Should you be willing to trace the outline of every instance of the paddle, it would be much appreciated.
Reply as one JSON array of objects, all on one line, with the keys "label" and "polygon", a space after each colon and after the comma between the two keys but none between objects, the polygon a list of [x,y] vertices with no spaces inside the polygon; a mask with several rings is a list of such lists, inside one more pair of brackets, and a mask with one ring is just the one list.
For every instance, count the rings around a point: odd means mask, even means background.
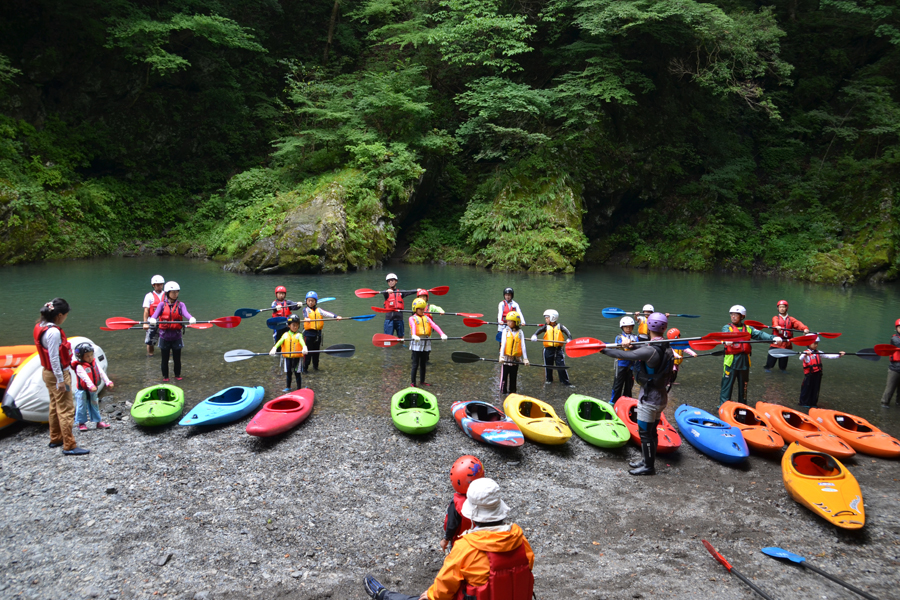
[{"label": "paddle", "polygon": [[876,344],[873,349],[878,356],[893,356],[894,353],[900,351],[900,348],[896,347],[891,344]]},{"label": "paddle", "polygon": [[[332,356],[346,358],[352,357],[355,352],[355,346],[348,344],[336,344],[320,350],[308,350],[307,353],[324,353]],[[239,349],[226,352],[223,359],[227,362],[233,362],[245,360],[257,356],[270,356],[269,353],[255,353],[248,350]],[[296,354],[296,352],[290,353],[280,352],[276,352],[275,355],[290,354]]]},{"label": "paddle", "polygon": [[[456,313],[446,312],[444,313],[426,313],[432,316],[459,316],[473,318],[481,317],[484,315],[480,313]],[[408,310],[395,310],[372,306],[372,310],[378,313],[387,313],[398,312],[413,313],[416,311]]]},{"label": "paddle", "polygon": [[[377,347],[388,347],[396,345],[406,341],[412,341],[412,338],[400,338],[382,333],[373,335],[372,343]],[[468,343],[481,343],[486,341],[487,335],[482,332],[476,332],[460,337],[448,337],[447,340],[462,340]]]},{"label": "paddle", "polygon": [[[471,327],[479,327],[483,325],[505,325],[505,323],[485,321],[477,318],[465,318],[463,321],[466,326]],[[544,325],[539,323],[528,324],[522,323],[522,326],[533,326]]]},{"label": "paddle", "polygon": [[[348,320],[361,321],[368,321],[372,319],[377,315],[373,314],[370,314],[368,315],[363,315],[351,317],[343,317],[340,319],[335,318],[313,319],[309,320],[309,322],[320,321],[336,321],[340,320],[344,321]],[[265,322],[270,329],[276,329],[278,325],[283,324],[287,322],[287,317],[271,317]]]},{"label": "paddle", "polygon": [[[632,312],[628,312],[618,308],[611,307],[602,309],[601,313],[606,318],[614,318],[624,316],[630,316],[636,314]],[[700,315],[680,314],[670,314],[667,316],[671,317],[700,318]],[[634,311],[638,313],[643,311]]]},{"label": "paddle", "polygon": [[[721,342],[713,341],[699,340],[699,341],[690,341],[690,347],[695,350],[711,350],[717,346]],[[813,334],[806,335],[790,339],[791,342],[800,346],[807,346],[816,341],[817,336]],[[750,344],[755,343],[766,343],[771,344],[771,340],[741,340],[741,343],[746,343]],[[732,341],[730,340],[722,340],[725,341]],[[728,333],[732,332],[724,332]]]},{"label": "paddle", "polygon": [[[753,320],[744,320],[745,324],[757,329],[765,329],[767,328],[775,330],[773,326],[768,326],[761,322]],[[829,339],[834,339],[841,336],[843,333],[827,332],[809,332],[809,334],[819,335],[820,336]],[[788,328],[787,330],[795,332],[804,333],[803,330],[793,329]],[[785,339],[785,341],[792,342],[794,339]]]},{"label": "paddle", "polygon": [[[273,310],[272,306],[260,309],[244,308],[237,309],[233,315],[243,318],[251,318],[257,315],[258,313]],[[304,307],[306,304],[290,303],[287,306],[292,310]],[[318,299],[317,303],[320,304],[326,302],[335,300],[337,298],[331,297]]]},{"label": "paddle", "polygon": [[[686,348],[694,340],[714,339],[716,345],[721,340],[736,340],[741,341],[749,336],[743,332],[724,332],[718,333],[714,332],[701,337],[666,340],[641,341],[632,343],[631,346],[645,345],[650,343],[661,344],[667,344],[678,349]],[[565,347],[566,354],[571,357],[580,357],[599,352],[606,348],[619,348],[619,345],[609,345],[597,339],[591,338],[578,338],[567,343]]]},{"label": "paddle", "polygon": [[702,540],[703,544],[713,557],[727,569],[729,573],[734,574],[758,594],[762,597],[771,600],[773,599],[767,595],[759,588],[743,575],[731,566],[725,558],[714,549],[708,541]]},{"label": "paddle", "polygon": [[768,547],[760,549],[764,554],[776,558],[789,560],[822,575],[827,578],[866,598],[873,600],[877,600],[877,598],[836,577],[829,574],[816,567],[813,566],[806,562],[804,557],[797,555],[778,547]]},{"label": "paddle", "polygon": [[[357,297],[362,298],[371,298],[384,292],[381,291],[363,288],[364,289],[358,289],[354,292]],[[427,290],[430,295],[435,295],[439,296],[446,295],[449,291],[449,286],[440,286]],[[396,290],[402,292],[414,292],[417,290]]]},{"label": "paddle", "polygon": [[[879,361],[881,357],[874,352],[874,349],[864,349],[854,353],[845,353],[846,356],[857,356],[863,359],[875,362]],[[768,354],[773,357],[778,358],[796,356],[800,354],[800,352],[785,349],[776,348],[768,350]],[[827,354],[829,353],[818,352],[818,354]]]},{"label": "paddle", "polygon": [[[100,329],[104,331],[111,331],[124,330],[105,326],[101,326]],[[143,330],[143,326],[134,326],[126,328],[129,330]]]},{"label": "paddle", "polygon": [[[453,362],[460,363],[472,363],[481,361],[490,362],[500,362],[499,359],[492,359],[484,358],[468,352],[457,351],[452,353],[451,358]],[[526,366],[539,367],[550,369],[568,369],[568,366],[558,366],[538,364],[530,364]]]},{"label": "paddle", "polygon": [[[193,324],[187,326],[197,329],[206,329],[210,327],[201,327],[205,324],[212,326],[213,325],[223,328],[233,328],[239,325],[241,321],[241,317],[235,316],[229,316],[214,319],[207,321],[198,321]],[[142,322],[120,317],[114,317],[106,320],[107,327],[115,330],[128,329],[135,325],[149,324],[149,322]],[[189,324],[191,321],[158,321],[157,324],[161,323],[180,324]]]}]

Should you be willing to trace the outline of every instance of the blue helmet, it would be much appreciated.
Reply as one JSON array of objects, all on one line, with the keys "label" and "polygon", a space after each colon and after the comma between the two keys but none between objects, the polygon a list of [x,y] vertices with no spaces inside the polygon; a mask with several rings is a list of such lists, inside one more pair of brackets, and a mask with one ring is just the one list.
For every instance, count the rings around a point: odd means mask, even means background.
[{"label": "blue helmet", "polygon": [[316,292],[314,291],[310,291],[306,294],[305,298],[307,299],[312,298],[316,300],[318,300],[318,296]]}]

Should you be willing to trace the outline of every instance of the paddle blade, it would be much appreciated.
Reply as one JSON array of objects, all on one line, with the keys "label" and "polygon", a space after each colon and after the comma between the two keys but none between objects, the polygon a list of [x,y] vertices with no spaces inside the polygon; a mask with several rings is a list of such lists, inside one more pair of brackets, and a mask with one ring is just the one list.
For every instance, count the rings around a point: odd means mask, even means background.
[{"label": "paddle blade", "polygon": [[187,327],[189,328],[202,330],[209,329],[213,327],[213,323],[198,323],[194,324],[188,324]]},{"label": "paddle blade", "polygon": [[868,348],[859,350],[855,353],[858,357],[863,359],[875,362],[880,361],[881,356],[875,353],[874,348]]},{"label": "paddle blade", "polygon": [[465,326],[472,327],[479,327],[483,325],[487,324],[487,322],[483,320],[476,318],[464,318],[463,322]]},{"label": "paddle blade", "polygon": [[716,341],[711,341],[695,340],[689,342],[689,346],[693,349],[699,351],[706,351],[715,349],[720,342]]},{"label": "paddle blade", "polygon": [[802,346],[807,346],[813,343],[817,340],[817,335],[813,334],[809,334],[799,337],[790,339],[790,343]]},{"label": "paddle blade", "polygon": [[368,321],[372,319],[377,315],[374,314],[371,314],[367,315],[362,315],[358,316],[350,317],[348,319],[356,321]]},{"label": "paddle blade", "polygon": [[475,332],[461,337],[464,342],[471,343],[484,343],[487,339],[487,334],[483,332]]},{"label": "paddle blade", "polygon": [[241,316],[228,316],[214,319],[210,321],[211,324],[223,328],[232,328],[236,327],[240,324],[241,320]]},{"label": "paddle blade", "polygon": [[744,323],[745,324],[757,329],[761,329],[768,328],[768,326],[764,323],[759,321],[753,320],[745,320]]},{"label": "paddle blade", "polygon": [[891,356],[900,349],[896,347],[891,344],[878,344],[873,347],[874,352],[880,356]]},{"label": "paddle blade", "polygon": [[693,318],[700,318],[700,315],[680,314],[672,314],[671,317]]},{"label": "paddle blade", "polygon": [[455,313],[456,315],[465,317],[470,318],[479,318],[484,316],[483,314],[477,313]]},{"label": "paddle blade", "polygon": [[106,326],[114,330],[118,330],[127,329],[135,325],[139,324],[138,322],[133,320],[122,317],[114,317],[106,320]]},{"label": "paddle blade", "polygon": [[322,298],[318,299],[317,303],[321,304],[320,303],[332,301],[336,300],[336,298],[334,297],[325,297],[327,298]]},{"label": "paddle blade", "polygon": [[235,362],[250,359],[258,354],[248,350],[240,349],[236,350],[229,351],[224,354],[224,360],[227,362]]},{"label": "paddle blade", "polygon": [[816,335],[829,339],[835,339],[841,336],[842,334],[843,333],[835,332],[818,332]]},{"label": "paddle blade", "polygon": [[725,558],[714,549],[708,541],[702,539],[702,543],[714,558],[719,562],[730,572],[732,567]]},{"label": "paddle blade", "polygon": [[744,341],[751,339],[750,333],[737,331],[735,332],[716,332],[704,335],[702,339],[707,341],[712,340],[735,341],[735,340]]},{"label": "paddle blade", "polygon": [[577,338],[567,343],[565,347],[565,353],[570,357],[581,357],[596,353],[602,350],[606,347],[606,343],[594,338]]},{"label": "paddle blade", "polygon": [[266,322],[267,327],[271,329],[276,329],[287,321],[286,317],[269,317]]},{"label": "paddle blade", "polygon": [[355,353],[356,347],[350,344],[335,344],[321,351],[331,356],[346,358],[352,357]]},{"label": "paddle blade", "polygon": [[380,292],[371,289],[367,289],[363,288],[364,289],[358,289],[354,292],[357,297],[362,298],[371,298],[379,294]]},{"label": "paddle blade", "polygon": [[440,296],[445,295],[449,292],[449,286],[439,286],[428,290],[431,295],[436,295]]},{"label": "paddle blade", "polygon": [[610,307],[608,308],[604,308],[601,312],[603,317],[608,318],[616,318],[630,314],[625,311],[618,308]]},{"label": "paddle blade", "polygon": [[458,363],[468,363],[479,362],[482,358],[472,353],[460,351],[456,351],[451,354],[451,361]]},{"label": "paddle blade", "polygon": [[402,344],[403,340],[402,338],[397,338],[397,337],[385,334],[375,334],[372,339],[373,345],[377,347],[388,347],[393,346],[398,344]]},{"label": "paddle blade", "polygon": [[390,309],[379,307],[372,306],[371,308],[374,312],[379,313],[386,313],[395,312]]},{"label": "paddle blade", "polygon": [[780,358],[796,356],[800,353],[795,351],[782,349],[771,349],[768,351],[768,355],[776,358]]},{"label": "paddle blade", "polygon": [[263,310],[258,309],[244,308],[240,308],[235,311],[234,315],[241,318],[249,318],[253,317]]},{"label": "paddle blade", "polygon": [[762,550],[760,551],[769,556],[786,559],[799,564],[805,561],[805,558],[778,547],[768,547],[760,549]]}]

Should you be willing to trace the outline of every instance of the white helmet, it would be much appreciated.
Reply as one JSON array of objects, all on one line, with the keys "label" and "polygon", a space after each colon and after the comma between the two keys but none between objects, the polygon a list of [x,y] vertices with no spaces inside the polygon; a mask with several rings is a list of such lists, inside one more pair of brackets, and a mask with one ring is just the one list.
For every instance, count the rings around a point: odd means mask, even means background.
[{"label": "white helmet", "polygon": [[746,316],[746,310],[744,306],[740,305],[735,305],[730,308],[729,313],[738,313],[742,315],[742,316]]},{"label": "white helmet", "polygon": [[399,279],[395,273],[388,273],[385,279],[387,281],[392,279],[397,280]]},{"label": "white helmet", "polygon": [[543,316],[546,317],[550,317],[551,322],[557,322],[558,320],[559,315],[558,311],[551,309],[547,309],[549,310],[544,311]]},{"label": "white helmet", "polygon": [[635,326],[635,322],[633,318],[629,316],[625,316],[620,319],[619,323],[619,327],[631,326]]},{"label": "white helmet", "polygon": [[162,275],[154,275],[151,279],[151,285],[160,284],[164,284],[165,280]]},{"label": "white helmet", "polygon": [[650,304],[645,304],[642,310],[642,312],[655,312],[655,311],[654,307]]},{"label": "white helmet", "polygon": [[180,291],[180,287],[178,283],[173,281],[170,281],[165,284],[164,288],[164,292],[168,293],[170,291]]}]

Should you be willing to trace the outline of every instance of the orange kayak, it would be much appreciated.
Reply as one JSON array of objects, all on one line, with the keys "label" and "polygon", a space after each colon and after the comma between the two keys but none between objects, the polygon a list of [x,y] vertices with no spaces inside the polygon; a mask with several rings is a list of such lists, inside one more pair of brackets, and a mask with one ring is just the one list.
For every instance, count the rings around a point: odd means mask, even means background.
[{"label": "orange kayak", "polygon": [[858,452],[886,458],[895,458],[900,457],[900,441],[884,432],[864,419],[847,413],[828,409],[810,408],[809,416],[816,422],[845,441]]},{"label": "orange kayak", "polygon": [[818,425],[808,416],[798,411],[779,405],[762,402],[756,402],[756,409],[769,419],[771,424],[787,443],[798,442],[807,448],[826,453],[838,458],[846,459],[855,455],[855,450],[841,439]]},{"label": "orange kayak", "polygon": [[749,406],[737,402],[727,401],[719,409],[719,417],[725,422],[738,428],[741,432],[746,442],[751,449],[762,452],[769,452],[781,449],[784,445],[784,439],[774,429],[769,421],[761,414]]},{"label": "orange kayak", "polygon": [[819,516],[837,526],[846,529],[861,529],[865,522],[864,504],[860,488],[857,481],[841,462],[829,454],[810,451],[795,442],[788,447],[782,458],[782,474],[785,487],[795,501],[805,506]]},{"label": "orange kayak", "polygon": [[36,351],[34,343],[25,345],[0,346],[0,368],[16,367]]},{"label": "orange kayak", "polygon": [[[640,441],[636,416],[637,399],[622,396],[618,399],[615,405],[615,412],[628,428],[632,441],[640,446]],[[676,451],[680,446],[682,441],[678,433],[671,425],[663,414],[657,427],[658,439],[657,453],[664,454]]]}]

